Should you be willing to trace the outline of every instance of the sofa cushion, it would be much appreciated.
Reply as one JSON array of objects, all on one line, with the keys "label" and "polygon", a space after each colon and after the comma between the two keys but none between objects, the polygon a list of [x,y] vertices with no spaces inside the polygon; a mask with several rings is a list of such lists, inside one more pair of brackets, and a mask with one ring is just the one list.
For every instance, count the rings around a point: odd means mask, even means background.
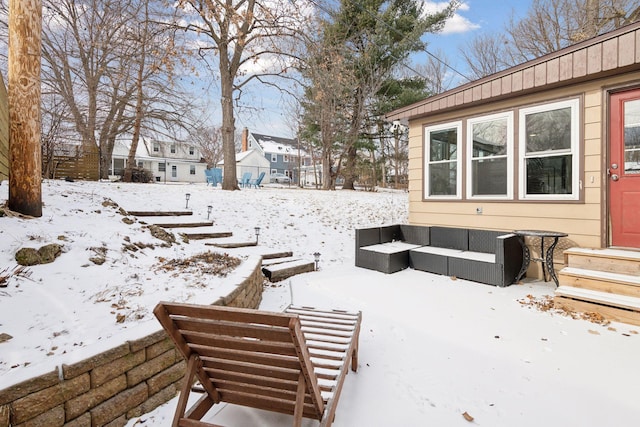
[{"label": "sofa cushion", "polygon": [[508,233],[500,231],[469,229],[469,245],[468,250],[476,252],[481,252],[495,254],[496,250],[496,240],[498,237]]},{"label": "sofa cushion", "polygon": [[496,256],[494,253],[490,253],[467,251],[462,251],[454,253],[448,255],[453,258],[462,258],[462,259],[478,261],[488,263],[492,263],[492,264],[496,262]]},{"label": "sofa cushion", "polygon": [[377,227],[375,228],[360,229],[356,230],[356,247],[368,246],[380,243],[380,229]]},{"label": "sofa cushion", "polygon": [[436,247],[464,250],[468,250],[469,246],[468,229],[443,227],[431,227],[430,234],[430,245]]},{"label": "sofa cushion", "polygon": [[403,240],[402,237],[401,230],[399,225],[392,225],[390,226],[386,226],[380,227],[380,238],[379,243],[384,243],[398,241]]},{"label": "sofa cushion", "polygon": [[420,245],[430,245],[430,226],[425,226],[411,225],[401,224],[400,229],[402,236],[402,240],[409,243]]},{"label": "sofa cushion", "polygon": [[360,249],[365,251],[369,251],[381,253],[391,254],[406,251],[413,249],[420,248],[420,245],[411,244],[404,242],[398,241],[394,241],[396,242],[391,242],[362,247]]}]

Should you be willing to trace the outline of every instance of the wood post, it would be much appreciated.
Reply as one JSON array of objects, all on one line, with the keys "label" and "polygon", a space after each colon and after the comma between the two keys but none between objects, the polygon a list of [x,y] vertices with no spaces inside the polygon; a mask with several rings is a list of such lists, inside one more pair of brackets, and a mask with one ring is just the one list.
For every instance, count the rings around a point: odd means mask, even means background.
[{"label": "wood post", "polygon": [[41,0],[9,0],[8,102],[9,106],[9,209],[26,215],[42,217],[41,170],[41,115],[40,111],[41,95],[40,77],[41,59],[42,6]]}]

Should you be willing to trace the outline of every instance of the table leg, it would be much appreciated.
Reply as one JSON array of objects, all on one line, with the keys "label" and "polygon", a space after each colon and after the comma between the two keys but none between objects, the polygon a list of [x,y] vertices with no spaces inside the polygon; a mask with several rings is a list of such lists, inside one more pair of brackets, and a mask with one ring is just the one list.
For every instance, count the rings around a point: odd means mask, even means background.
[{"label": "table leg", "polygon": [[546,254],[546,258],[545,262],[550,276],[555,283],[557,288],[559,285],[559,281],[557,277],[555,272],[553,263],[554,263],[553,259],[554,249],[558,242],[559,238],[555,236],[554,241],[548,249]]},{"label": "table leg", "polygon": [[[542,269],[543,279],[546,283],[547,281],[547,275],[545,269],[545,262],[544,241],[544,237],[541,237],[540,252],[540,258]],[[546,270],[548,271],[548,267]]]},{"label": "table leg", "polygon": [[520,281],[525,274],[529,266],[530,262],[530,250],[526,244],[524,236],[518,236],[521,245],[523,250],[523,261],[521,269],[515,279],[516,283]]}]

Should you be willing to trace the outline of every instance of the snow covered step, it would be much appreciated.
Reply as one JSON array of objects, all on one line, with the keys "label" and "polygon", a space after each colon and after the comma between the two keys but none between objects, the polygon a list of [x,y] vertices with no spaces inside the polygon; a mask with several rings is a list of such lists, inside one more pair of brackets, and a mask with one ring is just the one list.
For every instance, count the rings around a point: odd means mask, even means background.
[{"label": "snow covered step", "polygon": [[188,228],[182,228],[176,231],[178,233],[185,236],[189,239],[198,240],[210,238],[216,238],[229,237],[233,235],[233,233],[220,228],[210,227],[192,227]]},{"label": "snow covered step", "polygon": [[212,226],[214,222],[210,221],[183,221],[179,219],[168,220],[168,217],[163,217],[162,216],[163,220],[158,220],[144,221],[144,223],[151,225],[155,225],[164,228],[191,228]]},{"label": "snow covered step", "polygon": [[565,265],[570,267],[629,275],[640,276],[640,252],[628,250],[612,249],[570,248],[564,251]]},{"label": "snow covered step", "polygon": [[193,215],[193,211],[143,211],[125,210],[130,215],[140,217],[169,216],[188,216]]},{"label": "snow covered step", "polygon": [[289,261],[272,264],[262,267],[263,274],[272,282],[277,282],[298,274],[315,271],[315,264],[313,261],[301,260],[292,260]]},{"label": "snow covered step", "polygon": [[565,267],[558,274],[559,281],[563,286],[567,286],[629,296],[634,297],[640,297],[640,278],[639,276],[578,268],[572,267]]},{"label": "snow covered step", "polygon": [[578,312],[591,312],[600,314],[605,318],[611,320],[640,326],[640,298],[624,295],[615,294],[588,289],[566,286],[558,286],[555,292],[554,303],[556,307]]}]

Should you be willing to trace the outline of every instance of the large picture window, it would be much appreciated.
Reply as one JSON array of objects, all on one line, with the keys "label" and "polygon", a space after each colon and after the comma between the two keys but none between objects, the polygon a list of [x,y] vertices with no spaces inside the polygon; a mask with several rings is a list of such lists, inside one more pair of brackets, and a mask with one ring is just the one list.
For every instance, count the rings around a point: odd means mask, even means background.
[{"label": "large picture window", "polygon": [[467,141],[467,198],[513,198],[513,113],[506,113],[476,118],[468,120]]},{"label": "large picture window", "polygon": [[579,194],[578,167],[579,152],[578,111],[579,105],[578,100],[571,100],[524,109],[520,111],[520,193],[522,198],[529,199],[577,199]]},{"label": "large picture window", "polygon": [[461,122],[447,124],[425,128],[425,198],[461,198],[461,181],[460,177],[461,169],[460,161],[461,133]]}]

